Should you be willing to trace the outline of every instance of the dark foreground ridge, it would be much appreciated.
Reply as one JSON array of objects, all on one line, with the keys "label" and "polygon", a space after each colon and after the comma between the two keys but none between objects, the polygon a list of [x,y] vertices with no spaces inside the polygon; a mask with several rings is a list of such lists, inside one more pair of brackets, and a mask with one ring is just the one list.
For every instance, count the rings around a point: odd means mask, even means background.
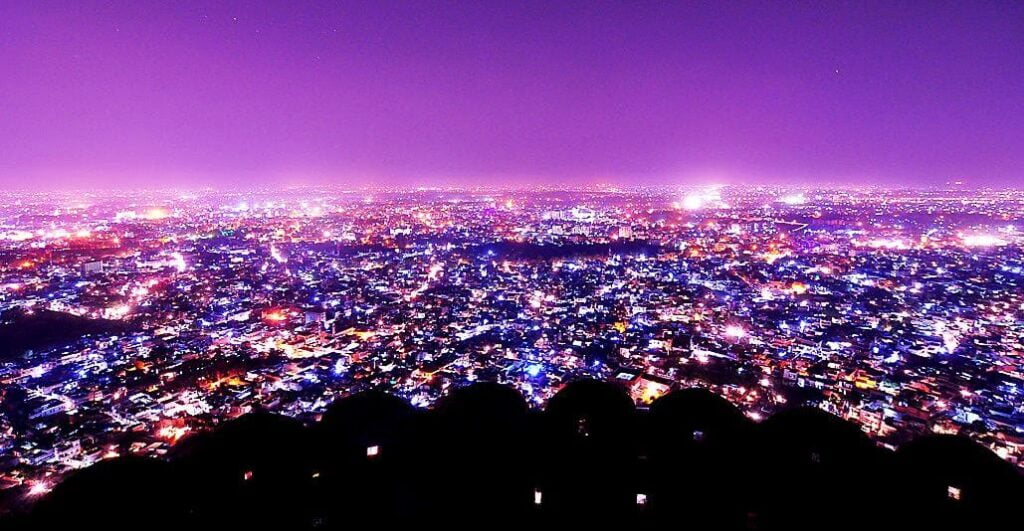
[{"label": "dark foreground ridge", "polygon": [[558,393],[543,412],[532,412],[515,389],[495,384],[479,384],[455,390],[432,411],[418,411],[400,398],[378,392],[359,393],[333,403],[318,424],[308,427],[291,418],[260,412],[245,415],[180,442],[166,461],[122,456],[73,473],[27,513],[9,519],[4,529],[215,528],[343,529],[369,525],[457,528],[553,528],[568,525],[653,525],[677,529],[992,528],[1018,518],[1024,501],[1022,479],[1015,469],[985,448],[964,438],[942,435],[923,437],[894,452],[878,448],[854,425],[816,409],[791,409],[755,425],[725,399],[698,388],[678,391],[660,398],[647,410],[637,411],[624,390],[610,383],[577,380]]}]

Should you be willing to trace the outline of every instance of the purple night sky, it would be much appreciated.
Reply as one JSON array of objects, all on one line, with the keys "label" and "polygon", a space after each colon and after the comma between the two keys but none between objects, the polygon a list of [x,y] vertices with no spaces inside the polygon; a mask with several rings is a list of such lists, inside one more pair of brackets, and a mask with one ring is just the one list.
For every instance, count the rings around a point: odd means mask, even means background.
[{"label": "purple night sky", "polygon": [[452,1],[253,2],[4,0],[0,5],[0,187],[29,187],[138,185],[227,186],[313,182],[399,184],[811,182],[937,185],[962,178],[968,185],[1024,186],[1024,1],[756,2]]}]

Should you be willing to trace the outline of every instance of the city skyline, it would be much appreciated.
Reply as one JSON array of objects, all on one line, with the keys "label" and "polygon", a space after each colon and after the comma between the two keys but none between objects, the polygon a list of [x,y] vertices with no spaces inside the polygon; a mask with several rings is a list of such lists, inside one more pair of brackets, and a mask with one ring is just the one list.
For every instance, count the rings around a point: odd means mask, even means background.
[{"label": "city skyline", "polygon": [[862,527],[994,528],[1013,517],[1024,492],[1024,65],[1024,2],[868,1],[356,0],[6,0],[0,14],[0,528],[120,527],[346,529],[372,518],[396,527],[475,527],[490,521],[534,529],[617,525],[709,529],[818,529],[822,522],[855,522]]},{"label": "city skyline", "polygon": [[490,4],[313,2],[298,8],[291,4],[115,2],[104,5],[12,1],[4,6],[0,38],[0,88],[5,95],[0,146],[0,184],[10,188],[201,187],[226,188],[335,184],[357,186],[595,185],[724,184],[861,184],[932,187],[960,181],[967,187],[1017,187],[1024,181],[1024,104],[1018,96],[1024,83],[1024,66],[1011,52],[1024,46],[1024,6],[1017,3],[821,5],[750,2],[661,4],[597,2]]}]

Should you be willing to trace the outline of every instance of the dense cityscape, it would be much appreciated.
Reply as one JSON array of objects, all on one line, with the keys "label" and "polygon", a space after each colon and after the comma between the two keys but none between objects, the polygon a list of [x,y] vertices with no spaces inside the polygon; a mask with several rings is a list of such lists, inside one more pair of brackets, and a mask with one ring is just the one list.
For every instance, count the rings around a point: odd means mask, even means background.
[{"label": "dense cityscape", "polygon": [[621,382],[641,407],[674,388],[705,387],[729,399],[755,421],[793,405],[812,405],[855,422],[880,445],[892,448],[922,433],[966,434],[1012,463],[1024,464],[1024,288],[1024,194],[1018,191],[813,189],[723,186],[521,191],[441,189],[395,190],[296,189],[284,192],[9,194],[0,199],[0,486],[43,495],[68,471],[121,455],[163,456],[180,438],[259,408],[313,422],[333,400],[362,390],[381,388],[426,408],[452,389],[482,380],[513,385],[538,408],[566,383],[581,376]]}]

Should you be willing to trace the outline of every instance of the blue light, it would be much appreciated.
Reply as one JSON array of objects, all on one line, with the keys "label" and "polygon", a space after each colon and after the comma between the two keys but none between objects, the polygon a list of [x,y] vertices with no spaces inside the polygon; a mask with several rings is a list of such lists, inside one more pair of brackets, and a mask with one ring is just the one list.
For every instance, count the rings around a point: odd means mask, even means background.
[{"label": "blue light", "polygon": [[539,375],[542,369],[543,368],[539,365],[532,365],[527,369],[527,373],[532,377],[535,377]]}]

